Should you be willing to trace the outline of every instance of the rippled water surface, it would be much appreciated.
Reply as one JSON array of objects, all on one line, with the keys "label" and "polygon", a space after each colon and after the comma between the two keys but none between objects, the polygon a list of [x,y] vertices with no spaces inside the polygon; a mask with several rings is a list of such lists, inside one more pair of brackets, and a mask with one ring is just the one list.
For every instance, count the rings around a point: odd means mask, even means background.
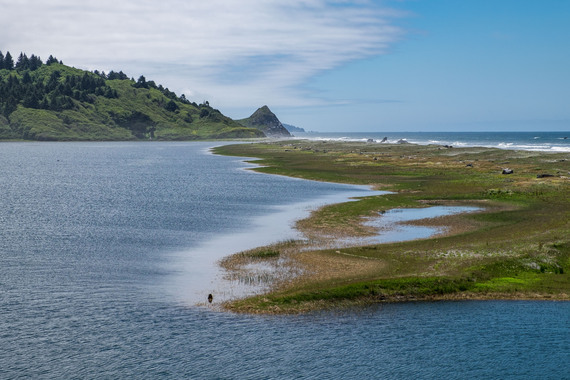
[{"label": "rippled water surface", "polygon": [[[191,305],[196,286],[207,292],[216,274],[214,260],[241,248],[292,236],[288,221],[324,201],[369,194],[367,189],[262,175],[242,170],[246,165],[235,158],[214,156],[206,153],[213,143],[1,143],[0,154],[0,378],[351,378],[568,378],[570,308],[567,302],[462,302],[383,305],[359,310],[290,317],[261,317],[226,314]],[[247,235],[253,231],[264,231],[261,236]]]}]

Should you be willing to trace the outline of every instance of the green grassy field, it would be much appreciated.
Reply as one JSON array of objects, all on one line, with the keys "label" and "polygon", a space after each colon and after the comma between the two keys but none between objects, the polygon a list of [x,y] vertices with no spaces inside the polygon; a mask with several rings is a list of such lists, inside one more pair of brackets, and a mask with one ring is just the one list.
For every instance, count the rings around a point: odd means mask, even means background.
[{"label": "green grassy field", "polygon": [[[215,148],[219,154],[259,158],[260,172],[324,181],[367,185],[394,193],[387,195],[366,197],[357,201],[327,206],[314,212],[308,219],[298,222],[298,227],[314,242],[325,236],[348,237],[374,233],[362,225],[364,218],[397,207],[424,207],[431,204],[476,205],[482,208],[482,212],[451,216],[442,219],[419,221],[415,224],[444,225],[450,228],[446,236],[391,244],[307,250],[303,242],[288,244],[286,249],[275,247],[264,248],[268,255],[250,255],[250,262],[264,261],[278,271],[287,265],[299,268],[294,276],[277,276],[270,293],[227,303],[229,310],[257,313],[287,313],[376,302],[449,299],[570,299],[570,155],[482,148],[447,148],[439,146],[289,141],[261,144],[242,144]],[[502,168],[513,168],[514,174],[502,175]],[[229,271],[244,268],[242,263],[227,267]]]}]

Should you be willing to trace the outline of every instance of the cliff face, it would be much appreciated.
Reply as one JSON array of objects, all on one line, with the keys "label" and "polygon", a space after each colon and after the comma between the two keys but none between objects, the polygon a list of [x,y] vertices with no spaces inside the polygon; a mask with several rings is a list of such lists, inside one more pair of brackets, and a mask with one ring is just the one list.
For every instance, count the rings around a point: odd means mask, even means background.
[{"label": "cliff face", "polygon": [[283,125],[276,116],[267,106],[263,106],[254,112],[249,118],[238,120],[236,121],[247,128],[256,128],[260,130],[268,137],[287,137],[291,136],[288,130]]}]

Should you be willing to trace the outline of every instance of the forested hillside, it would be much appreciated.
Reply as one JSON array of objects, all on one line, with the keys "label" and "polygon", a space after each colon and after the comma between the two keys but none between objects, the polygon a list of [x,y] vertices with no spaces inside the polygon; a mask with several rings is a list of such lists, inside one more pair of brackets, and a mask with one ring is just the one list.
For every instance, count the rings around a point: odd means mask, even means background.
[{"label": "forested hillside", "polygon": [[127,140],[146,139],[183,140],[252,137],[264,137],[263,133],[257,129],[244,127],[210,106],[207,101],[197,104],[188,100],[184,95],[178,96],[167,88],[141,76],[136,81],[122,72],[91,72],[67,66],[51,55],[45,63],[35,55],[28,56],[22,52],[15,61],[9,51],[5,55],[0,52],[0,139],[51,140]]}]

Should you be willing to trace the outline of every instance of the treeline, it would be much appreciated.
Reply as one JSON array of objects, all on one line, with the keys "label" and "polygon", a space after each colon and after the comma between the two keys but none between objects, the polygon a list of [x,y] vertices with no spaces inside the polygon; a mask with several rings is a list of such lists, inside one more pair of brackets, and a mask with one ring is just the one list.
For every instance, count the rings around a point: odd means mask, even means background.
[{"label": "treeline", "polygon": [[[85,72],[81,75],[63,75],[59,70],[53,71],[48,78],[36,73],[44,64],[38,56],[33,55],[29,57],[22,52],[15,62],[9,51],[4,55],[0,50],[0,70],[8,71],[0,71],[0,113],[7,117],[16,110],[19,105],[29,108],[59,111],[77,108],[79,102],[95,103],[97,96],[109,98],[119,98],[118,92],[109,86],[106,81],[111,80],[130,80],[135,88],[157,89],[170,100],[164,107],[168,110],[174,112],[179,109],[177,102],[198,106],[197,104],[189,101],[183,94],[179,97],[173,92],[161,85],[156,85],[155,81],[147,81],[143,75],[136,81],[121,71],[117,72],[111,71],[107,74],[96,70],[92,72]],[[60,64],[64,63],[51,55],[46,61],[45,65]]]},{"label": "treeline", "polygon": [[[103,79],[91,73],[86,72],[82,75],[66,75],[64,78],[59,70],[53,71],[47,79],[41,75],[36,75],[36,72],[43,64],[40,58],[33,55],[28,58],[25,54],[21,54],[16,64],[11,65],[11,56],[9,52],[5,55],[1,55],[3,69],[10,71],[14,70],[18,73],[13,73],[0,77],[0,112],[7,117],[16,110],[19,104],[29,108],[59,111],[76,108],[77,104],[73,101],[94,103],[97,96],[103,96],[109,98],[118,98],[117,92],[108,86]],[[62,63],[52,56],[46,61],[47,65]]]},{"label": "treeline", "polygon": [[[171,102],[176,100],[186,104],[192,104],[197,107],[199,106],[195,103],[191,102],[186,98],[184,94],[179,97],[173,92],[166,88],[161,85],[157,86],[154,81],[146,81],[145,77],[141,75],[134,85],[134,87],[139,88],[147,88],[145,89],[153,88],[158,90],[162,92],[167,98],[171,99],[170,105],[174,104],[177,107],[175,103]],[[173,109],[169,109],[174,112],[177,108]],[[168,104],[167,107],[168,110]]]},{"label": "treeline", "polygon": [[[133,87],[138,88],[151,89],[155,89],[160,91],[164,95],[172,101],[178,101],[187,104],[191,104],[199,108],[199,105],[194,102],[190,102],[184,95],[178,96],[173,92],[159,84],[158,86],[154,81],[147,81],[145,77],[142,74],[136,82],[134,78],[130,78],[133,83]],[[93,73],[98,76],[104,79],[109,80],[129,80],[128,76],[121,71],[117,72],[111,71],[107,74],[106,74],[97,70],[93,71]],[[174,111],[179,107],[174,103],[168,102],[171,106],[169,110]]]},{"label": "treeline", "polygon": [[[4,69],[9,71],[13,70],[22,71],[26,70],[35,71],[44,64],[40,58],[32,54],[29,58],[25,53],[21,53],[15,63],[12,56],[9,51],[4,55],[0,50],[0,70]],[[63,62],[57,60],[54,56],[50,55],[45,64],[50,65],[54,63],[58,63],[63,64]]]}]

